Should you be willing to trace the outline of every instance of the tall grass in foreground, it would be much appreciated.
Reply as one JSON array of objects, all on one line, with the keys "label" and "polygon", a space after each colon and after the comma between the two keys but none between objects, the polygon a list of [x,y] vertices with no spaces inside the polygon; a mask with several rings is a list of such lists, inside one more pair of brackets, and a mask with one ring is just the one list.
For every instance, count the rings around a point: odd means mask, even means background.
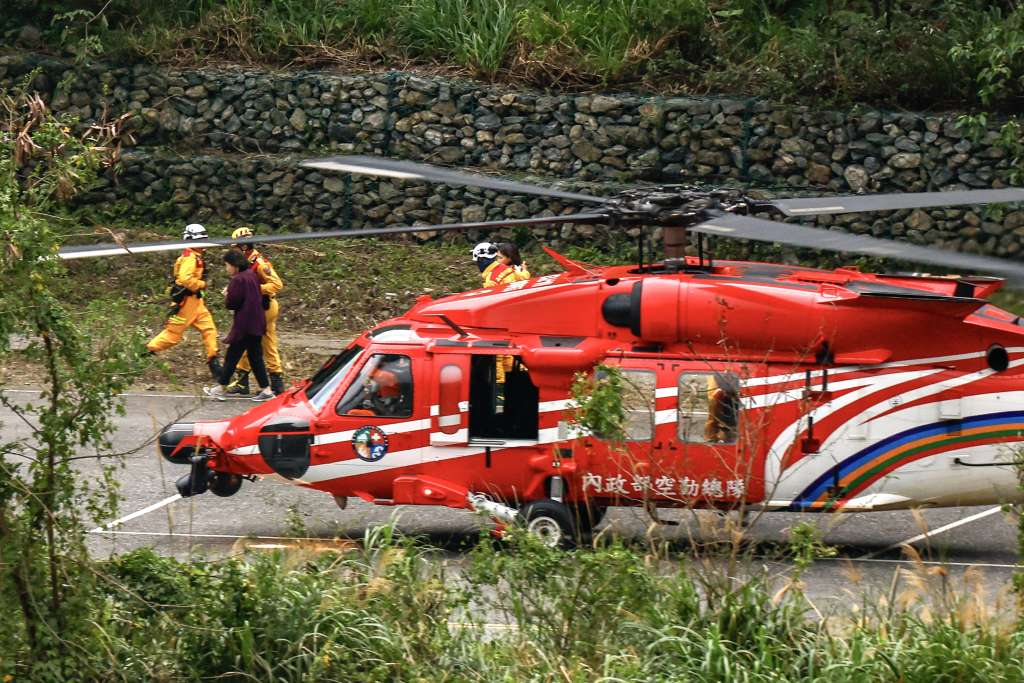
[{"label": "tall grass in foreground", "polygon": [[[103,610],[92,616],[96,626],[93,642],[80,644],[83,680],[120,680],[429,681],[619,680],[642,681],[1024,681],[1024,633],[1014,629],[1011,615],[987,614],[971,590],[959,594],[923,568],[902,580],[889,595],[864,601],[875,606],[819,619],[795,582],[778,589],[757,571],[745,578],[724,576],[644,548],[616,544],[570,553],[549,549],[517,534],[500,549],[482,541],[457,565],[412,542],[393,538],[387,529],[367,537],[363,550],[347,554],[283,553],[186,564],[142,549],[97,567],[107,586]],[[0,673],[17,674],[17,652],[0,653]]]}]

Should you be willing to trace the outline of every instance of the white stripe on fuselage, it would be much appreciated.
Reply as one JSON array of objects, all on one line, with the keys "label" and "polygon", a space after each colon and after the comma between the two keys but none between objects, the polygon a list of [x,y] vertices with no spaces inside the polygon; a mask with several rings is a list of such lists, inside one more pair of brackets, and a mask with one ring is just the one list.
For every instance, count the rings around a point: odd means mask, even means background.
[{"label": "white stripe on fuselage", "polygon": [[[427,446],[389,453],[379,461],[369,462],[353,459],[311,466],[300,480],[293,482],[300,484],[310,484],[348,477],[359,476],[394,469],[484,454],[487,447],[470,445],[463,447],[441,447]],[[546,445],[560,440],[557,426],[538,430],[537,446]],[[667,424],[676,422],[676,409],[656,411],[656,424]],[[501,446],[491,446],[492,453],[499,453],[506,448]],[[517,444],[507,448],[522,447]]]},{"label": "white stripe on fuselage", "polygon": [[[431,419],[417,419],[400,422],[378,425],[388,434],[405,433],[431,429]],[[320,446],[349,441],[358,429],[351,429],[337,432],[327,432],[315,435],[313,445]],[[569,407],[571,400],[564,399],[539,403],[539,413],[547,413],[561,411]],[[237,447],[229,451],[229,455],[253,455],[259,452],[258,444]],[[430,413],[433,417],[439,414],[439,406],[435,404],[430,407]],[[463,414],[468,411],[468,402],[462,401],[459,405],[460,410]]]},{"label": "white stripe on fuselage", "polygon": [[[830,378],[840,374],[863,371],[871,371],[883,369],[902,367],[911,367],[916,365],[944,363],[975,358],[985,357],[985,352],[971,352],[961,354],[887,362],[873,365],[855,365],[823,370],[813,370],[810,374],[811,378],[819,378],[827,372]],[[743,386],[750,387],[787,383],[804,380],[807,375],[805,371],[762,377],[755,377],[743,381]],[[1024,346],[1019,349],[1008,349],[1008,351],[1024,350]]]}]

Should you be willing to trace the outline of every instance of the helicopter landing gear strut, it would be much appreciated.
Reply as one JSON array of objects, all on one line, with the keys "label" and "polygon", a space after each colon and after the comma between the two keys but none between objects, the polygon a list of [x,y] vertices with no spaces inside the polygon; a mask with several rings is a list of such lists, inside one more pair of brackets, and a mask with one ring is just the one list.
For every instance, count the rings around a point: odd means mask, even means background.
[{"label": "helicopter landing gear strut", "polygon": [[521,524],[528,532],[536,537],[546,546],[568,548],[576,544],[578,529],[572,510],[564,503],[551,499],[532,501],[522,506],[519,510],[490,499],[484,494],[470,492],[467,496],[467,501],[471,510],[485,513],[499,523],[494,535],[501,537],[505,528],[513,524]]}]

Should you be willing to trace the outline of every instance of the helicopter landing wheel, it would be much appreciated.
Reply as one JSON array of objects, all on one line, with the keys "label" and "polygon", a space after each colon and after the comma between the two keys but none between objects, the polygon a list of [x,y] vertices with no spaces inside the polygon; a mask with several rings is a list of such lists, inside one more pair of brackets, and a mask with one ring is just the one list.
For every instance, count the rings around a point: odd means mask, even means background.
[{"label": "helicopter landing wheel", "polygon": [[566,505],[550,499],[529,502],[518,511],[518,518],[528,532],[537,538],[547,547],[555,547],[568,548],[575,545],[577,533],[572,514]]}]

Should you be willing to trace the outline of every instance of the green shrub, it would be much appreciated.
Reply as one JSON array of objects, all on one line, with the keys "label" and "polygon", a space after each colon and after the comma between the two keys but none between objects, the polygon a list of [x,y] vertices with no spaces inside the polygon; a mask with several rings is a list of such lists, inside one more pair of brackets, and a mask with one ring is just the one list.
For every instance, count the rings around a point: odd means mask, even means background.
[{"label": "green shrub", "polygon": [[490,78],[496,74],[507,58],[516,28],[518,11],[522,3],[516,0],[412,0],[399,11],[398,38],[412,54],[429,59],[450,59]]}]

